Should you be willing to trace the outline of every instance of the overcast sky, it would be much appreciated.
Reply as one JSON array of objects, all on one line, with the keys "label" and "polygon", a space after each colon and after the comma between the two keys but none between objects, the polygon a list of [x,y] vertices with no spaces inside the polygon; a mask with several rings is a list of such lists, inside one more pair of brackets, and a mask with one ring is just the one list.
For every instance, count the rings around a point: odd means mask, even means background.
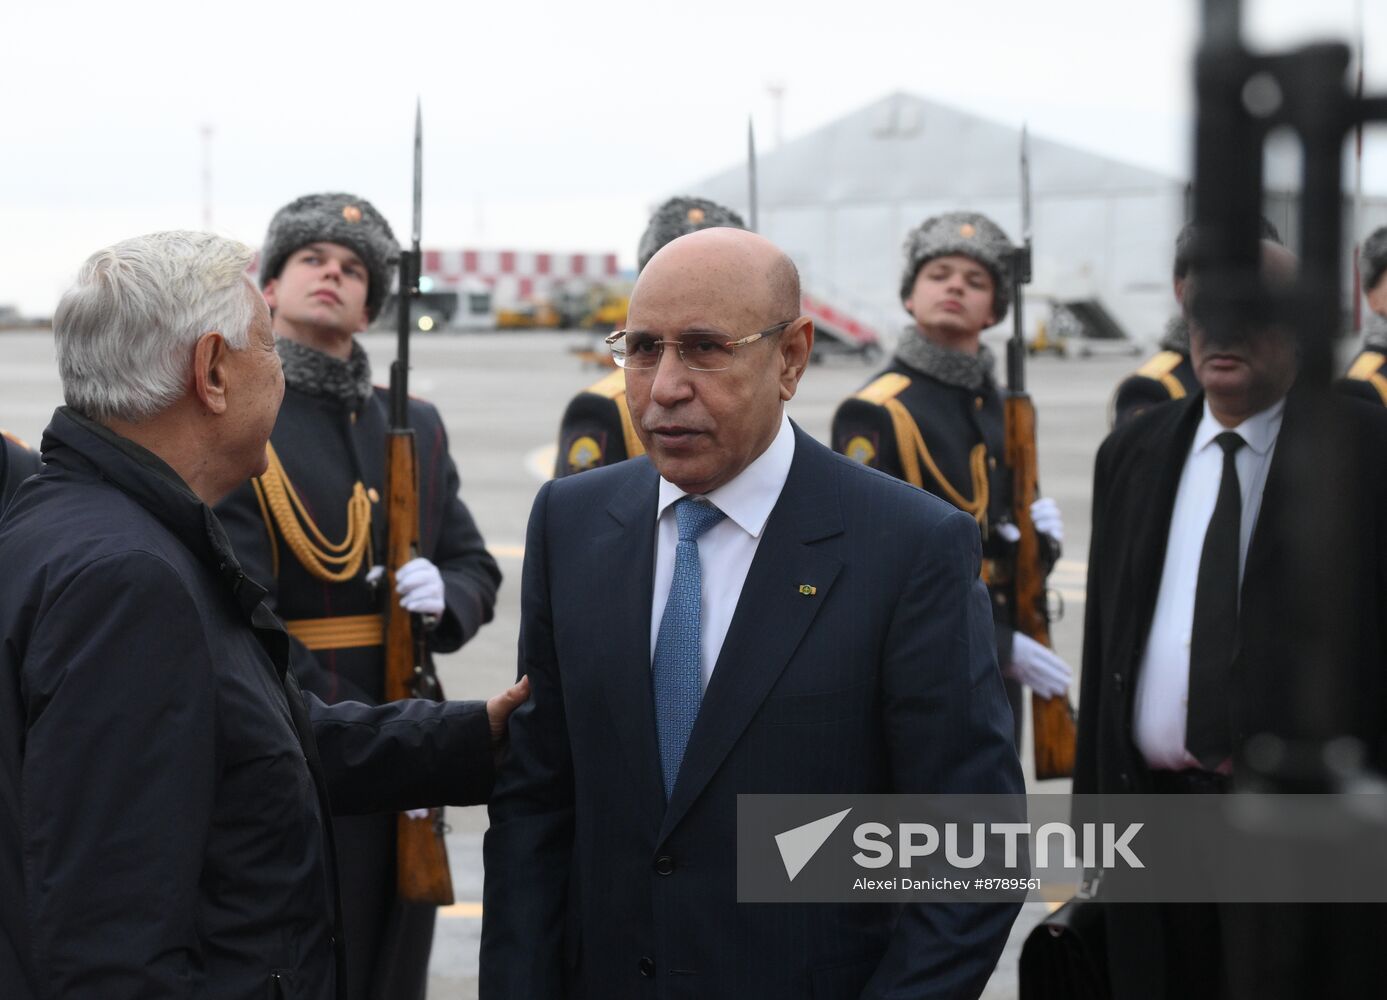
[{"label": "overcast sky", "polygon": [[[753,114],[762,150],[774,147],[778,115],[768,87],[783,87],[779,129],[791,139],[894,90],[905,90],[1092,150],[1180,175],[1188,173],[1192,54],[1199,14],[1195,0],[920,0],[914,1],[625,0],[438,3],[344,0],[328,4],[251,0],[215,6],[156,0],[8,0],[0,11],[0,302],[47,314],[82,259],[96,248],[144,231],[203,226],[203,125],[212,126],[212,228],[257,245],[275,208],[309,190],[349,190],[374,201],[404,236],[410,187],[410,138],[416,93],[425,107],[425,245],[614,250],[629,265],[650,206],[744,156],[746,117]],[[1254,43],[1278,47],[1327,35],[1348,39],[1355,27],[1355,0],[1246,0],[1248,36]],[[1369,137],[1369,189],[1387,194],[1387,128]],[[1365,0],[1368,39],[1387,38],[1387,0]],[[1387,91],[1387,49],[1367,50],[1369,90]]]}]

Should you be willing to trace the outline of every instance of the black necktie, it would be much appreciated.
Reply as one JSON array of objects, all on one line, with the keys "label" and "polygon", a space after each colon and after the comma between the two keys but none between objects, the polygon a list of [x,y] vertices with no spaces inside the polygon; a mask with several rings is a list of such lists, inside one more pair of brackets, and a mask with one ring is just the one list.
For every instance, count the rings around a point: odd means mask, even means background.
[{"label": "black necktie", "polygon": [[1228,679],[1237,642],[1241,505],[1241,490],[1235,462],[1236,452],[1246,443],[1236,432],[1226,431],[1214,438],[1224,452],[1222,475],[1215,508],[1206,532],[1197,578],[1190,652],[1186,747],[1207,771],[1216,769],[1231,753]]}]

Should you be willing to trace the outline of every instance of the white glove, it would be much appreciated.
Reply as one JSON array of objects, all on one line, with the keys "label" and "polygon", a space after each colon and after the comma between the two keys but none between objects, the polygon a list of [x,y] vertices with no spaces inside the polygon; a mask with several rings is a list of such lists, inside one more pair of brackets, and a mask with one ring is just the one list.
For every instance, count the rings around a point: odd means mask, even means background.
[{"label": "white glove", "polygon": [[1004,675],[1029,687],[1038,695],[1048,698],[1067,693],[1072,677],[1072,672],[1069,666],[1049,648],[1020,632],[1013,634],[1011,662],[1002,670]]},{"label": "white glove", "polygon": [[365,582],[373,587],[377,585],[385,573],[385,567],[382,565],[376,565],[369,570],[365,577]]},{"label": "white glove", "polygon": [[992,530],[997,535],[1005,542],[1009,544],[1015,544],[1020,538],[1021,534],[1019,528],[1013,523],[1009,521],[1001,521],[993,526]]},{"label": "white glove", "polygon": [[411,560],[396,571],[396,590],[401,598],[401,606],[410,612],[442,616],[445,606],[443,580],[437,567],[428,560],[421,557]]},{"label": "white glove", "polygon": [[426,808],[406,810],[404,815],[413,820],[424,819],[430,814],[430,809]]},{"label": "white glove", "polygon": [[1061,513],[1055,501],[1048,497],[1042,497],[1033,502],[1030,507],[1030,513],[1031,519],[1037,531],[1048,536],[1058,543],[1063,542],[1063,525]]}]

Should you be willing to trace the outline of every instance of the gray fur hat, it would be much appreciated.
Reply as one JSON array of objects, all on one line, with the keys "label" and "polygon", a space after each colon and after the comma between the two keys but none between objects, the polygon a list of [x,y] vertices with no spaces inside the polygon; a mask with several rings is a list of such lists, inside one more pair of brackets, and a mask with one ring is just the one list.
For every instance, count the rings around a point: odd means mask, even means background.
[{"label": "gray fur hat", "polygon": [[387,221],[368,201],[347,193],[333,192],[305,195],[281,208],[272,218],[261,250],[259,279],[261,287],[279,276],[288,257],[298,249],[310,243],[325,242],[346,246],[356,253],[367,266],[369,277],[366,305],[369,318],[375,318],[391,285],[391,273],[399,258],[400,248]]},{"label": "gray fur hat", "polygon": [[1362,289],[1364,293],[1371,292],[1387,270],[1387,225],[1374,231],[1364,242],[1361,250],[1360,269]]},{"label": "gray fur hat", "polygon": [[919,270],[927,262],[938,257],[957,254],[971,258],[984,266],[990,272],[994,282],[994,314],[999,324],[1009,312],[1011,293],[1011,261],[1014,248],[1001,228],[982,214],[973,212],[952,212],[928,218],[908,234],[903,245],[905,263],[901,278],[900,297],[903,304],[911,296]]},{"label": "gray fur hat", "polygon": [[674,197],[662,204],[653,214],[639,242],[637,258],[638,271],[642,270],[653,256],[667,244],[677,238],[702,229],[721,227],[747,229],[744,220],[734,211],[709,200],[693,197]]}]

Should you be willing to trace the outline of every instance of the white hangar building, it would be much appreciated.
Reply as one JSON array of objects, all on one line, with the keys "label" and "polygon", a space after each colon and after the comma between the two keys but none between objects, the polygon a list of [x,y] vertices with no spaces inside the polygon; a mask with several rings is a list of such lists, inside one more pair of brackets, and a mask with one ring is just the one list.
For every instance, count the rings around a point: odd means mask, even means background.
[{"label": "white hangar building", "polygon": [[[902,242],[908,230],[930,215],[953,210],[977,210],[996,220],[1013,240],[1020,240],[1020,130],[899,91],[758,157],[759,230],[790,253],[802,271],[806,288],[881,331],[888,348],[907,319],[897,299]],[[1154,343],[1175,307],[1170,279],[1175,237],[1186,216],[1187,180],[1095,154],[1032,134],[1029,141],[1035,275],[1025,298],[1028,337],[1054,301],[1098,301],[1130,338]],[[740,163],[673,193],[705,196],[747,214],[749,194],[747,165]],[[1269,194],[1267,215],[1294,247],[1294,196]],[[1387,199],[1364,199],[1364,231],[1387,222]]]}]

